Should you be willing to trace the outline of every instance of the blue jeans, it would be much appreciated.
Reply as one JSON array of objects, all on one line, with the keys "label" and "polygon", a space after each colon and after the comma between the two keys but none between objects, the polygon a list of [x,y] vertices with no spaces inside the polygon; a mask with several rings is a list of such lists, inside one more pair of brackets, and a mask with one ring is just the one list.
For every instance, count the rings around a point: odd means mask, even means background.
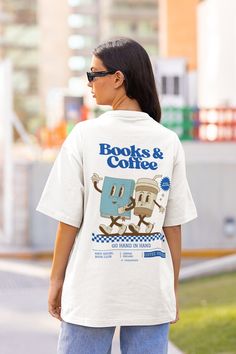
[{"label": "blue jeans", "polygon": [[[116,327],[89,327],[68,323],[62,320],[58,343],[57,354],[111,354],[112,341],[115,330]],[[168,346],[169,322],[157,325],[137,326],[120,326],[120,348],[122,354],[167,354]]]}]

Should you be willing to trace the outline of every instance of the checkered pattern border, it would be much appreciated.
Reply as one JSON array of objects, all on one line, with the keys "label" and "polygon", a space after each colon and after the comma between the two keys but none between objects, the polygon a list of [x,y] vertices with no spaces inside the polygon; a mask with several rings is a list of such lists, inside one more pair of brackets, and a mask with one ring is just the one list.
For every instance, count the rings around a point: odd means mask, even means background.
[{"label": "checkered pattern border", "polygon": [[165,238],[163,234],[159,233],[157,233],[149,235],[131,235],[127,236],[123,235],[107,236],[105,236],[101,234],[94,234],[93,232],[92,237],[92,241],[95,242],[99,243],[120,242],[151,242],[157,240],[162,240],[164,243],[165,239]]}]

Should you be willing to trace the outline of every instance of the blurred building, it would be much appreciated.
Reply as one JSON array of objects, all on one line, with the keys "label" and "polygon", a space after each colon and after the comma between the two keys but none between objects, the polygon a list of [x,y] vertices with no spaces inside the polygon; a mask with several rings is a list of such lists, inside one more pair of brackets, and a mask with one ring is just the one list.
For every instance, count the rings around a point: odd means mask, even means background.
[{"label": "blurred building", "polygon": [[197,31],[196,27],[197,21],[196,14],[197,6],[200,0],[181,0],[177,1],[173,0],[159,0],[160,14],[160,54],[164,57],[185,57],[187,60],[187,68],[190,70],[196,70],[197,66]]},{"label": "blurred building", "polygon": [[99,11],[98,2],[93,0],[65,0],[59,2],[55,0],[48,1],[46,0],[38,0],[38,14],[39,28],[41,40],[39,49],[40,53],[40,66],[39,70],[41,105],[43,113],[47,111],[46,104],[48,95],[53,91],[70,86],[80,86],[78,79],[90,65],[92,48],[98,43],[99,34]]},{"label": "blurred building", "polygon": [[159,39],[160,55],[161,59],[157,63],[156,75],[159,81],[160,92],[162,97],[162,104],[165,106],[181,106],[186,105],[195,106],[197,103],[197,22],[196,18],[197,6],[200,0],[159,0],[159,18],[160,24]]},{"label": "blurred building", "polygon": [[105,0],[101,2],[100,21],[101,34],[100,39],[105,40],[111,37],[119,35],[124,35],[130,37],[139,42],[143,45],[150,55],[155,55],[159,54],[159,42],[158,38],[159,28],[159,0]]},{"label": "blurred building", "polygon": [[18,0],[19,1],[5,0],[0,0],[0,60],[4,58],[9,58],[13,61],[14,70],[13,85],[14,83],[15,97],[15,105],[17,113],[22,119],[26,117],[32,118],[39,112],[38,85],[38,37],[37,14],[36,1]]},{"label": "blurred building", "polygon": [[158,55],[158,0],[66,0],[58,2],[55,0],[49,2],[46,0],[38,0],[39,7],[40,52],[40,87],[42,107],[44,113],[47,109],[46,104],[48,93],[56,88],[67,87],[78,89],[82,84],[80,79],[90,67],[92,52],[93,48],[101,42],[109,38],[121,35],[125,36],[129,36],[139,41],[147,50],[152,55]]},{"label": "blurred building", "polygon": [[198,62],[199,64],[198,69],[199,73],[198,94],[199,106],[212,108],[221,107],[236,107],[236,49],[235,45],[236,41],[236,23],[235,19],[236,7],[236,0],[228,0],[223,2],[220,0],[205,0],[200,3],[198,9]]},{"label": "blurred building", "polygon": [[49,89],[56,87],[62,87],[66,86],[69,78],[70,72],[68,65],[68,61],[70,56],[69,49],[67,45],[67,41],[69,34],[69,29],[67,21],[69,14],[69,10],[67,5],[67,1],[62,1],[58,2],[54,0],[49,1],[45,0],[38,0],[37,4],[38,20],[38,26],[40,39],[39,46],[39,82],[40,104],[43,113],[46,112],[44,108],[46,104],[46,99]]},{"label": "blurred building", "polygon": [[35,0],[30,1],[24,0],[13,1],[9,0],[0,0],[0,32],[1,36],[0,47],[0,58],[7,57],[12,58],[14,69],[14,86],[16,94],[16,101],[17,113],[25,122],[41,113],[45,116],[47,109],[47,96],[52,90],[70,87],[78,87],[82,84],[79,79],[90,67],[92,49],[102,41],[115,36],[129,36],[137,40],[146,48],[150,55],[157,55],[159,51],[158,32],[159,28],[158,7],[158,0],[63,0],[59,1]]}]

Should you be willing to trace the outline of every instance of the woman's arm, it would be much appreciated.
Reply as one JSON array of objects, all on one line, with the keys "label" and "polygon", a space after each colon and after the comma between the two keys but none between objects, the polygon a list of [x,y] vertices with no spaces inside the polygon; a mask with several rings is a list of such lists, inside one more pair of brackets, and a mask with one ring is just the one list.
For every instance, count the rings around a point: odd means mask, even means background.
[{"label": "woman's arm", "polygon": [[163,230],[167,240],[171,254],[172,258],[174,273],[174,286],[176,298],[176,317],[175,321],[170,322],[172,323],[176,323],[179,318],[179,311],[178,294],[178,290],[179,274],[181,262],[181,225],[179,225],[175,226],[163,227]]},{"label": "woman's arm", "polygon": [[71,250],[73,246],[77,232],[78,232],[78,228],[64,223],[59,221],[56,237],[53,258],[52,266],[51,270],[49,291],[48,298],[48,309],[50,314],[60,320],[61,320],[60,314],[61,310],[61,300],[62,288],[63,284],[67,265]]}]

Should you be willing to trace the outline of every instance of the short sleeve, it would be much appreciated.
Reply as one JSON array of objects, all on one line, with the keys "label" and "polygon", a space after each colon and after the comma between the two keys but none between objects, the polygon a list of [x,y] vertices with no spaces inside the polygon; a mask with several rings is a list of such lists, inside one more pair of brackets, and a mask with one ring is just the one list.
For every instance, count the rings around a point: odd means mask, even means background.
[{"label": "short sleeve", "polygon": [[187,179],[186,175],[185,156],[184,151],[182,145],[177,136],[176,137],[176,150],[171,181],[171,185],[168,200],[167,202],[165,218],[163,226],[169,226],[180,225],[189,222],[197,217],[197,213],[196,209],[191,193]]},{"label": "short sleeve", "polygon": [[78,129],[74,128],[62,146],[59,152],[51,170],[36,210],[55,219],[76,227],[80,227],[83,216],[83,197],[84,191],[83,174],[82,157],[80,151],[76,146],[81,142],[78,133]]}]

